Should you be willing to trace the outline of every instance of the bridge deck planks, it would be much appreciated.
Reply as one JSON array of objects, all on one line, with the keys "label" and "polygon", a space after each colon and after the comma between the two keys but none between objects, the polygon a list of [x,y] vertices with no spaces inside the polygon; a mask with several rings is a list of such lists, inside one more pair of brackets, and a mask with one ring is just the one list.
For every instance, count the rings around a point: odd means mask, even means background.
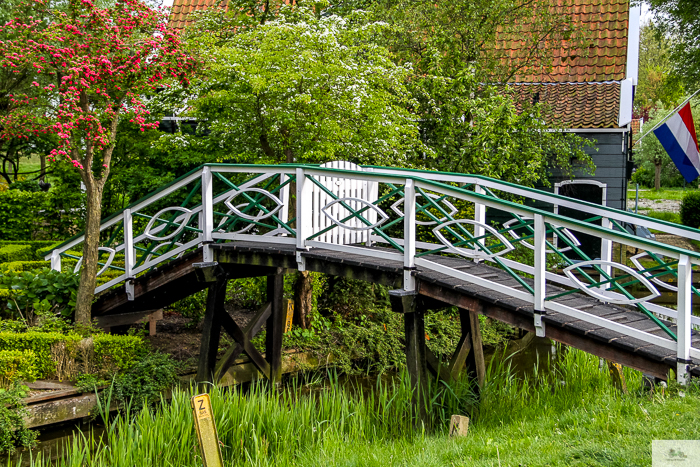
[{"label": "bridge deck planks", "polygon": [[[669,368],[676,368],[674,352],[566,315],[549,311],[544,317],[546,334],[554,339],[660,377],[665,377]],[[497,291],[419,267],[415,273],[421,293],[430,289],[431,297],[443,301],[447,306],[470,304],[482,308],[480,312],[529,330],[534,329],[532,304]],[[372,257],[373,250],[392,251],[384,248],[365,248],[366,255],[314,248],[301,253],[307,263],[307,269],[378,282],[398,288],[401,284],[403,275],[403,261]],[[294,245],[237,241],[213,245],[218,263],[237,272],[239,277],[243,277],[250,266],[256,266],[264,272],[264,268],[277,267],[296,269],[296,250]],[[642,313],[616,305],[605,304],[581,292],[559,297],[555,301],[594,315],[663,337],[665,333]],[[505,271],[483,263],[459,258],[429,255],[426,259],[499,284],[523,290],[522,286]],[[124,307],[123,289],[111,292],[96,303],[99,314],[113,314]],[[188,259],[189,255],[167,265],[155,274],[149,273],[139,278],[143,290],[151,290],[149,275],[163,287],[163,269],[178,269],[173,264]],[[546,294],[550,296],[566,289],[548,284]],[[700,377],[700,361],[693,361],[690,373]],[[697,348],[700,335],[694,330],[692,341]],[[675,332],[675,324],[664,323]],[[532,279],[525,279],[526,283],[532,284]]]}]

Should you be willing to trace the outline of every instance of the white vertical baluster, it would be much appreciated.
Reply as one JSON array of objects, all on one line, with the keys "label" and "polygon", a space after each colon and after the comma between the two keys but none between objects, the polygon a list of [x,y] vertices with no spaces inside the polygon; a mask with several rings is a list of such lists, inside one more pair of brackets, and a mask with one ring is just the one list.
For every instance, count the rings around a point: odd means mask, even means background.
[{"label": "white vertical baluster", "polygon": [[677,318],[677,381],[681,384],[686,384],[689,379],[689,373],[691,338],[692,292],[692,263],[687,255],[680,255],[678,267]]},{"label": "white vertical baluster", "polygon": [[[612,260],[612,240],[605,238],[601,238],[601,260],[611,262]],[[612,230],[612,221],[608,218],[602,218],[602,227],[609,230]],[[612,268],[610,264],[606,265],[601,266],[602,269],[608,277],[611,277],[612,272]],[[600,289],[606,290],[610,288],[610,283],[601,285]],[[601,275],[600,280],[602,282],[607,280],[604,275]],[[622,249],[626,245],[620,244]]]},{"label": "white vertical baluster", "polygon": [[[370,181],[366,183],[366,199],[371,203],[375,203],[378,198],[378,182]],[[372,225],[377,222],[377,212],[373,209],[370,208],[367,212],[368,212],[368,219]],[[364,241],[367,242],[367,246],[371,246],[372,242],[372,238],[373,232],[370,230],[365,231]],[[370,168],[367,170],[372,172],[375,170]]]},{"label": "white vertical baluster", "polygon": [[415,268],[416,234],[416,193],[414,181],[407,178],[404,190],[405,195],[404,202],[404,290],[409,291],[414,291],[416,287],[415,277],[412,275]]},{"label": "white vertical baluster", "polygon": [[[280,221],[286,224],[289,220],[289,209],[290,205],[289,203],[290,197],[289,188],[290,184],[286,184],[281,190],[280,195],[280,200],[282,201],[283,207],[280,211],[279,216]],[[284,184],[288,179],[288,175],[284,173],[280,175],[280,185]],[[288,236],[287,230],[280,226],[281,230],[281,236]]]},{"label": "white vertical baluster", "polygon": [[51,260],[51,269],[57,271],[61,271],[61,258],[60,254],[57,249],[52,251]]},{"label": "white vertical baluster", "polygon": [[534,245],[534,319],[536,334],[539,337],[545,337],[545,328],[542,319],[542,315],[545,314],[545,305],[546,283],[545,277],[546,269],[546,232],[544,218],[541,214],[535,214],[534,219],[534,237],[533,241]]},{"label": "white vertical baluster", "polygon": [[297,192],[296,209],[297,213],[296,224],[296,246],[297,250],[296,257],[299,270],[301,271],[305,270],[304,258],[301,256],[301,252],[308,249],[306,245],[306,239],[313,233],[312,216],[312,208],[313,182],[306,179],[304,168],[296,168],[296,188]]},{"label": "white vertical baluster", "polygon": [[[474,218],[475,222],[480,223],[485,225],[486,220],[485,215],[486,210],[484,205],[480,203],[475,203],[475,211]],[[485,229],[480,225],[476,224],[474,227],[474,236],[477,238],[485,235]],[[485,194],[485,190],[479,185],[474,185],[474,192],[478,194]],[[479,262],[483,260],[476,258],[475,257],[474,262]],[[482,245],[484,244],[484,240],[479,240],[478,243]],[[479,249],[478,248],[475,244],[475,249]]]},{"label": "white vertical baluster", "polygon": [[212,234],[214,229],[213,212],[213,185],[211,167],[205,166],[202,171],[201,179],[202,199],[202,213],[199,219],[199,227],[202,232],[200,238],[203,244],[203,262],[213,262],[213,256],[209,245],[213,240]]},{"label": "white vertical baluster", "polygon": [[133,234],[133,219],[131,209],[125,209],[123,213],[124,248],[125,272],[125,289],[128,300],[133,301],[134,299],[134,286],[132,272],[135,262],[135,254]]}]

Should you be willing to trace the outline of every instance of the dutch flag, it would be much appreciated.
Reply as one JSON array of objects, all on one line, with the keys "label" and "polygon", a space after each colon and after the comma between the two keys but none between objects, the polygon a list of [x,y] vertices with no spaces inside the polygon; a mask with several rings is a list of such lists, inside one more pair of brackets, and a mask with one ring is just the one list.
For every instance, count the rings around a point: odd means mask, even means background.
[{"label": "dutch flag", "polygon": [[663,124],[653,131],[687,182],[691,182],[697,178],[700,174],[700,153],[691,111],[690,103],[688,103],[672,116]]}]

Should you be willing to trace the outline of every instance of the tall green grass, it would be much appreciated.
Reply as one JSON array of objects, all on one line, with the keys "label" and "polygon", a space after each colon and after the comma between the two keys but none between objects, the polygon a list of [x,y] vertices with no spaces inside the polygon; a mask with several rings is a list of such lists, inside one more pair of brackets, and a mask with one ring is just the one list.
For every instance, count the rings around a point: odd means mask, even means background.
[{"label": "tall green grass", "polygon": [[[225,463],[232,466],[358,465],[499,465],[502,458],[507,461],[502,465],[517,465],[522,460],[528,465],[647,465],[636,462],[648,454],[647,436],[665,436],[665,431],[691,437],[700,435],[700,418],[695,413],[682,418],[670,413],[667,422],[663,399],[641,391],[641,374],[624,369],[630,393],[624,396],[613,387],[607,372],[599,370],[598,359],[581,351],[561,349],[558,360],[541,362],[529,374],[518,376],[511,368],[508,358],[493,360],[487,371],[487,382],[478,400],[466,379],[453,384],[435,383],[427,391],[429,422],[425,425],[415,423],[410,385],[405,375],[388,382],[378,379],[374,390],[368,391],[341,385],[334,376],[327,385],[310,390],[300,384],[292,384],[278,391],[257,384],[246,391],[234,389],[228,391],[212,388],[211,397]],[[88,434],[73,438],[64,458],[53,463],[41,458],[34,459],[33,466],[165,466],[201,466],[189,401],[190,391],[176,390],[170,402],[163,402],[154,409],[123,413],[110,420],[101,441]],[[472,419],[469,436],[461,441],[446,438],[447,421],[452,413],[468,414]],[[691,407],[698,407],[698,389],[687,388],[685,403]],[[608,456],[615,462],[599,462],[597,456]],[[625,442],[637,451],[627,453]]]}]

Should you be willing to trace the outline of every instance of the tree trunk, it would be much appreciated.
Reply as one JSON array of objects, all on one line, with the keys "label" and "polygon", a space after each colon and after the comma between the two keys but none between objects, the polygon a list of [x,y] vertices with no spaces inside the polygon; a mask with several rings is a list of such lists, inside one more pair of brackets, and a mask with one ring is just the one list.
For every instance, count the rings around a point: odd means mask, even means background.
[{"label": "tree trunk", "polygon": [[91,307],[93,302],[96,283],[96,277],[99,267],[98,262],[99,232],[101,220],[101,205],[103,190],[102,184],[93,180],[86,184],[87,205],[85,235],[85,240],[83,246],[83,260],[81,265],[80,280],[76,299],[75,322],[88,324],[91,320]]},{"label": "tree trunk", "polygon": [[655,189],[660,191],[661,187],[660,179],[661,175],[661,169],[662,167],[660,161],[659,163],[655,163]]},{"label": "tree trunk", "polygon": [[313,301],[313,296],[312,281],[308,271],[299,271],[297,275],[295,286],[295,292],[294,297],[295,303],[293,320],[293,324],[302,328],[303,329],[307,329],[311,323],[311,316]]}]

